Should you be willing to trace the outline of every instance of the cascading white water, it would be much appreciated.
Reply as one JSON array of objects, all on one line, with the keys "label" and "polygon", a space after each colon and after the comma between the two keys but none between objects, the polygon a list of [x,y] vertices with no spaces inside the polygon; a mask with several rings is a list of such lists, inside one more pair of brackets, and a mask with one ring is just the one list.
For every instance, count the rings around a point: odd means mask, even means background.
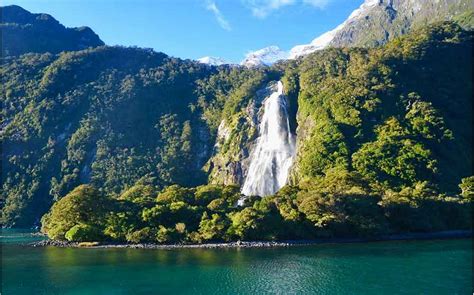
[{"label": "cascading white water", "polygon": [[286,184],[288,178],[289,170],[292,164],[295,153],[295,137],[290,130],[287,102],[283,94],[283,84],[278,80],[277,90],[274,92],[263,101],[264,112],[259,125],[259,136],[255,147],[251,155],[249,169],[242,188],[242,193],[247,196],[265,196],[273,194]]}]

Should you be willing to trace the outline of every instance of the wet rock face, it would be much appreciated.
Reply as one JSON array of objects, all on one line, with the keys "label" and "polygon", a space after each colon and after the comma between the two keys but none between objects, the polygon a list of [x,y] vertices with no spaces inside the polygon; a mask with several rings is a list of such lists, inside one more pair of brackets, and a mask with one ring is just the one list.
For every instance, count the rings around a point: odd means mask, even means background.
[{"label": "wet rock face", "polygon": [[211,137],[209,133],[209,130],[204,126],[199,126],[197,132],[197,137],[196,150],[197,148],[196,154],[195,169],[201,169],[205,164],[209,157],[212,150],[212,148],[211,150],[212,144],[209,142],[211,141]]},{"label": "wet rock face", "polygon": [[214,149],[213,155],[207,164],[208,168],[210,183],[229,185],[236,184],[241,185],[243,182],[245,173],[248,166],[249,143],[242,140],[245,135],[246,131],[240,130],[238,126],[246,125],[244,126],[249,127],[249,121],[245,120],[242,124],[237,124],[233,131],[228,127],[226,127],[224,121],[221,124],[219,128],[218,137]]},{"label": "wet rock face", "polygon": [[224,178],[226,182],[225,184],[239,184],[243,182],[242,164],[241,165],[241,162],[234,161],[236,162],[230,162],[226,163],[226,166],[223,172],[227,174],[225,178]]}]

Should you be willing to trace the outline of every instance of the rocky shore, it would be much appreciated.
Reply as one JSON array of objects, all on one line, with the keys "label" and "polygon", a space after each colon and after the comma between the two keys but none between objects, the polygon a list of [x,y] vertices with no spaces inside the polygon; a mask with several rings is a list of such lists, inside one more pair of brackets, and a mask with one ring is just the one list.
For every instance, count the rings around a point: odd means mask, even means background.
[{"label": "rocky shore", "polygon": [[296,242],[286,242],[264,241],[240,241],[224,243],[187,244],[164,244],[142,243],[135,244],[113,243],[85,243],[49,240],[42,240],[44,241],[35,242],[30,244],[31,246],[36,247],[52,246],[57,247],[104,248],[121,248],[144,249],[168,249],[191,248],[205,248],[209,249],[216,248],[260,248],[283,247],[291,246],[296,244]]},{"label": "rocky shore", "polygon": [[349,243],[372,242],[388,241],[407,240],[451,239],[462,238],[472,238],[472,231],[460,230],[455,231],[448,231],[428,233],[410,233],[367,238],[338,238],[311,240],[274,241],[240,241],[224,243],[187,244],[162,244],[144,243],[134,244],[105,242],[101,243],[95,242],[72,242],[52,240],[43,240],[29,244],[29,246],[38,247],[52,246],[57,247],[90,248],[119,248],[142,249],[181,249],[185,248],[194,249],[250,248],[271,248],[280,247],[303,246],[332,243]]}]

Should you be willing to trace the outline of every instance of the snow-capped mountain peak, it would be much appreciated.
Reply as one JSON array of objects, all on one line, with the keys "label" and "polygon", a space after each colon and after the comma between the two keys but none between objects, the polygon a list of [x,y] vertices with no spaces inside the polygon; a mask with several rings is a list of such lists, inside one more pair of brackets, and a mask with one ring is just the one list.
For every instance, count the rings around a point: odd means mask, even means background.
[{"label": "snow-capped mountain peak", "polygon": [[282,50],[277,46],[271,46],[252,52],[248,53],[245,58],[240,64],[249,67],[253,67],[265,65],[270,65],[280,60],[288,59],[288,53]]},{"label": "snow-capped mountain peak", "polygon": [[201,63],[206,64],[217,66],[230,63],[221,58],[217,57],[205,56],[206,57],[199,58],[197,61]]}]

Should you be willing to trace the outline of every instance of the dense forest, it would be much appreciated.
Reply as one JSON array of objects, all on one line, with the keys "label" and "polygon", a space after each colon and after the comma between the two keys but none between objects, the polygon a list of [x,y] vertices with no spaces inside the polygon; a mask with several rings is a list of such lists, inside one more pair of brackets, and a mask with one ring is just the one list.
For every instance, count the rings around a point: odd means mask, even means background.
[{"label": "dense forest", "polygon": [[[102,46],[79,51],[58,53],[32,53],[2,58],[2,192],[1,201],[3,226],[25,227],[40,224],[50,238],[74,241],[183,242],[229,241],[239,239],[308,239],[322,237],[376,236],[382,234],[471,228],[471,207],[474,194],[474,180],[472,167],[472,33],[451,22],[443,22],[414,31],[377,48],[329,48],[300,59],[280,62],[270,67],[248,68],[227,65],[216,67],[170,57],[148,49]],[[248,198],[243,206],[236,206],[245,169],[239,166],[248,155],[258,130],[251,117],[261,105],[260,92],[268,83],[281,79],[290,105],[291,127],[297,135],[297,154],[288,184],[273,196]],[[223,128],[228,131],[224,138],[219,135]]]}]

